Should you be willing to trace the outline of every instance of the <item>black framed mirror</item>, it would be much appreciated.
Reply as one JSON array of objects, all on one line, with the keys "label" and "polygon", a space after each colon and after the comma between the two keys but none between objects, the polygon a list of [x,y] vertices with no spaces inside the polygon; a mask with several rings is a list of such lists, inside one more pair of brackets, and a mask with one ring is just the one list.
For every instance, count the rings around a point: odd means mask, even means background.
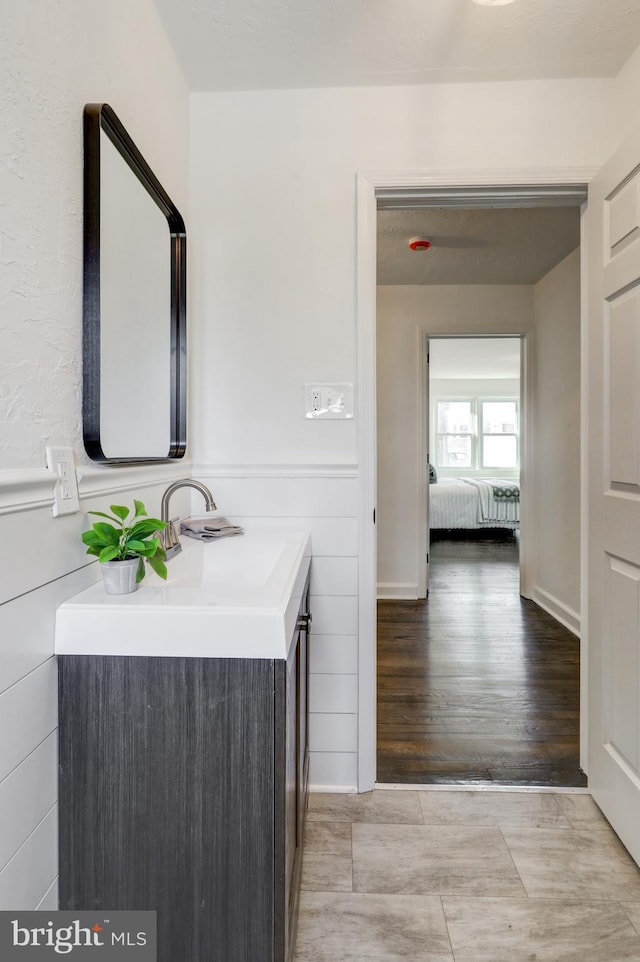
[{"label": "black framed mirror", "polygon": [[87,104],[84,109],[84,280],[83,303],[83,434],[85,450],[92,460],[117,464],[159,462],[183,457],[186,449],[186,231],[183,219],[112,108],[104,104]]}]

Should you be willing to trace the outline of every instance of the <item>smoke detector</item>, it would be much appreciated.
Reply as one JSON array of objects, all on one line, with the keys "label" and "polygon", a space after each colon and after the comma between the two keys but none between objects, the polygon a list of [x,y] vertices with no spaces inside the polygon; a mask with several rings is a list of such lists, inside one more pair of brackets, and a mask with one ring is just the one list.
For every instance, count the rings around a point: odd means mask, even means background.
[{"label": "smoke detector", "polygon": [[420,238],[413,238],[409,243],[409,248],[413,251],[426,251],[433,245],[429,240]]}]

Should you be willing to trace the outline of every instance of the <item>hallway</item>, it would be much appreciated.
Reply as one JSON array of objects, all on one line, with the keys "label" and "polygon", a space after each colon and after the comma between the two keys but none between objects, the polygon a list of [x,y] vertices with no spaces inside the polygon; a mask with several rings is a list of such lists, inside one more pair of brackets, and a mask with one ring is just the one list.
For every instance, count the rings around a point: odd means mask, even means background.
[{"label": "hallway", "polygon": [[518,541],[505,531],[492,539],[483,532],[475,539],[441,533],[431,544],[430,593],[427,601],[382,601],[378,603],[378,783],[585,786],[587,781],[579,769],[579,640],[538,606],[519,596]]},{"label": "hallway", "polygon": [[638,962],[640,958],[640,873],[590,797],[584,794],[435,790],[379,790],[363,795],[311,795],[307,819],[300,914],[295,962],[531,962]]}]

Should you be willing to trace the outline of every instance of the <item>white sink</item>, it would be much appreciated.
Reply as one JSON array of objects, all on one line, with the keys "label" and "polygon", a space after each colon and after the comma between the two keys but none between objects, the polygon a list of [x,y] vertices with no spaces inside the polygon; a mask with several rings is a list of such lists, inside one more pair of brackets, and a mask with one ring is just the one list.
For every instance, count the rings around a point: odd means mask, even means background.
[{"label": "white sink", "polygon": [[55,651],[59,654],[213,657],[287,658],[310,562],[310,540],[307,533],[275,521],[246,525],[245,534],[205,543],[181,537],[183,551],[168,562],[168,578],[166,582],[149,572],[135,593],[121,596],[107,595],[100,582],[61,604],[56,613]]}]

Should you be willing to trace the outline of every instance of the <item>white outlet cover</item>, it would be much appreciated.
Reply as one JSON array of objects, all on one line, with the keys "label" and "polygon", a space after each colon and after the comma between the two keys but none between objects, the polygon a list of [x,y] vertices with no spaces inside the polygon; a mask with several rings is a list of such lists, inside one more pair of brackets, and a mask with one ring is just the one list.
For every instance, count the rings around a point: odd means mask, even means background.
[{"label": "white outlet cover", "polygon": [[307,419],[352,419],[354,415],[354,391],[352,383],[325,383],[321,384],[305,384],[305,415]]}]

